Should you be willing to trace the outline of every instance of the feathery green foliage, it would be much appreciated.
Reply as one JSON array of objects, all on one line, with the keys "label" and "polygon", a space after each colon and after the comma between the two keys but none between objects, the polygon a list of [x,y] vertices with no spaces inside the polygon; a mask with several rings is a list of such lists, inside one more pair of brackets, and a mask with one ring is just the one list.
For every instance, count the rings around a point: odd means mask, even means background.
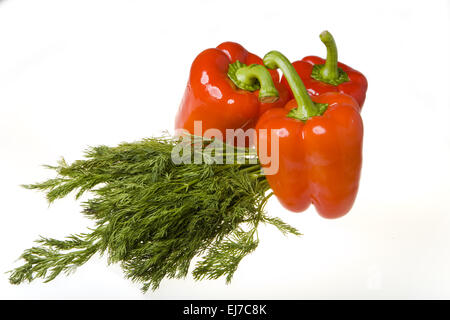
[{"label": "feathery green foliage", "polygon": [[[285,234],[301,235],[298,231],[277,218],[268,217],[264,211],[264,206],[271,194],[266,195],[269,188],[267,181],[261,173],[259,164],[251,161],[257,159],[256,154],[247,149],[233,149],[233,156],[247,159],[246,163],[216,164],[204,153],[205,164],[175,164],[171,158],[172,150],[180,140],[168,137],[146,139],[132,143],[123,143],[116,147],[98,146],[85,151],[85,160],[78,160],[69,165],[62,159],[57,166],[46,166],[57,172],[57,177],[41,183],[23,186],[29,189],[43,190],[50,203],[75,191],[77,199],[88,190],[93,196],[83,203],[83,214],[95,221],[95,227],[88,233],[72,235],[64,240],[41,238],[35,242],[39,245],[25,251],[20,257],[25,261],[23,265],[11,271],[10,282],[16,284],[42,277],[45,282],[51,281],[62,272],[67,274],[84,264],[96,253],[107,255],[109,263],[120,263],[126,276],[132,280],[143,284],[143,291],[156,290],[164,278],[179,278],[187,276],[193,257],[201,257],[192,272],[195,279],[216,279],[222,276],[229,282],[242,259],[258,246],[257,228],[260,222],[272,224]],[[200,153],[212,142],[204,140]],[[194,148],[189,156],[194,156]],[[225,151],[220,157],[226,157]]]}]

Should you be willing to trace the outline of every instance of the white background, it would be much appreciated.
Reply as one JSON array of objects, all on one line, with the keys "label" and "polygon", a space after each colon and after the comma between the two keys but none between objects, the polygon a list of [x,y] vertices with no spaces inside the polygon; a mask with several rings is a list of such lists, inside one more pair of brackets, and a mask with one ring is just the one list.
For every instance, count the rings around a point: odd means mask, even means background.
[{"label": "white background", "polygon": [[[449,1],[185,1],[47,1],[6,0],[0,2],[0,253],[0,298],[117,299],[203,299],[250,298],[285,299],[450,298],[450,130]],[[93,223],[81,216],[79,204],[71,196],[49,207],[42,194],[22,189],[19,185],[54,177],[40,164],[52,164],[63,155],[69,161],[80,159],[86,146],[133,141],[173,129],[174,117],[185,87],[191,62],[200,51],[226,41],[236,41],[260,56],[273,49],[282,50],[292,61],[312,54],[324,56],[325,50],[317,35],[326,28],[333,33],[339,46],[340,60],[363,72],[368,77],[369,89],[362,114],[365,126],[364,161],[359,195],[351,213],[338,220],[321,219],[312,208],[300,214],[289,213],[273,198],[266,209],[273,215],[281,217],[305,233],[302,238],[284,237],[271,226],[260,229],[261,244],[252,255],[243,260],[231,285],[225,285],[224,280],[195,282],[191,279],[163,281],[158,291],[141,294],[139,287],[124,278],[118,266],[107,266],[105,258],[96,257],[69,277],[60,277],[47,285],[40,282],[11,286],[4,272],[20,264],[14,260],[40,235],[59,238],[84,231]]]}]

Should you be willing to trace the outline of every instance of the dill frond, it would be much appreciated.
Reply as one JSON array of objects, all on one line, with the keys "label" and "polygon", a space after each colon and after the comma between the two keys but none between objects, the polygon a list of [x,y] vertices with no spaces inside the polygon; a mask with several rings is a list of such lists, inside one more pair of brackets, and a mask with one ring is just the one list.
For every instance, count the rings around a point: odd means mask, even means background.
[{"label": "dill frond", "polygon": [[[181,278],[187,276],[193,257],[201,257],[192,272],[195,279],[214,279],[224,276],[229,283],[242,259],[258,246],[257,229],[260,222],[274,225],[284,234],[301,235],[296,229],[277,218],[268,217],[264,211],[264,206],[271,195],[267,181],[261,173],[258,162],[249,163],[217,164],[205,155],[203,164],[174,164],[171,158],[172,151],[179,140],[168,137],[146,139],[132,143],[123,143],[115,147],[101,146],[89,148],[85,153],[85,159],[68,164],[63,159],[55,166],[45,166],[57,172],[57,177],[37,184],[25,185],[26,188],[44,191],[50,203],[74,192],[77,199],[87,191],[93,196],[82,204],[84,215],[96,222],[90,233],[72,235],[64,240],[40,238],[35,247],[25,250],[21,257],[26,263],[10,272],[10,283],[16,284],[41,278],[48,283],[61,273],[69,273],[85,263],[96,253],[107,255],[108,263],[120,263],[127,278],[142,284],[143,291],[156,290],[164,278]],[[242,157],[245,153],[246,159],[257,159],[253,151],[233,148],[234,158]],[[202,151],[208,145],[209,141],[202,146]]]}]

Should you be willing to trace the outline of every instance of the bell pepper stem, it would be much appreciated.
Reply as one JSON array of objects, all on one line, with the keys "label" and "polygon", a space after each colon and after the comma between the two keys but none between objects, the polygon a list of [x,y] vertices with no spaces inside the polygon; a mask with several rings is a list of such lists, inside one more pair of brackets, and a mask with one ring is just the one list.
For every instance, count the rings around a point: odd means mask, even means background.
[{"label": "bell pepper stem", "polygon": [[279,97],[279,94],[274,84],[270,73],[264,66],[256,64],[248,65],[248,66],[238,61],[230,65],[228,73],[229,78],[233,81],[235,85],[241,89],[249,91],[255,91],[259,89],[259,100],[264,103],[271,103],[277,101]]},{"label": "bell pepper stem", "polygon": [[304,121],[312,117],[320,114],[320,109],[311,99],[300,77],[288,59],[281,53],[277,51],[271,51],[264,56],[263,63],[270,69],[274,69],[279,68],[283,73],[292,91],[298,107],[294,109],[296,116],[294,118]]},{"label": "bell pepper stem", "polygon": [[333,80],[337,79],[339,75],[338,66],[338,53],[336,44],[334,39],[330,32],[324,30],[320,35],[320,39],[325,45],[327,49],[327,55],[326,62],[324,66],[320,72],[323,79],[328,80]]},{"label": "bell pepper stem", "polygon": [[325,64],[316,64],[313,68],[310,77],[318,81],[337,86],[342,83],[349,81],[348,75],[343,69],[338,67],[338,53],[336,44],[334,39],[330,32],[324,30],[320,35],[320,39],[325,45],[327,49],[327,56]]}]

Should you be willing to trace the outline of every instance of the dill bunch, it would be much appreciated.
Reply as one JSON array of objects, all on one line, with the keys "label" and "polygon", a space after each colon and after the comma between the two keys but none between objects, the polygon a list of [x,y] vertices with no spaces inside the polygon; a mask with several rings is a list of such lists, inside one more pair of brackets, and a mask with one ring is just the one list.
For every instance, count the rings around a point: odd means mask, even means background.
[{"label": "dill bunch", "polygon": [[230,156],[230,146],[224,144],[212,153],[203,152],[214,140],[202,140],[200,148],[191,148],[187,157],[203,156],[203,163],[198,164],[174,163],[171,157],[174,147],[180,143],[179,139],[167,137],[145,139],[134,143],[123,143],[115,147],[101,146],[89,148],[85,153],[85,159],[68,164],[62,159],[57,166],[45,166],[57,172],[56,178],[23,187],[44,191],[49,203],[75,192],[77,199],[87,191],[93,196],[82,204],[84,215],[95,221],[95,226],[87,233],[73,234],[62,240],[42,237],[36,241],[37,245],[24,251],[20,258],[24,260],[24,264],[10,271],[10,283],[16,284],[40,278],[47,283],[62,273],[68,274],[86,262],[96,253],[107,255],[108,263],[120,263],[126,277],[141,284],[144,293],[150,288],[156,290],[164,278],[181,278],[187,276],[193,257],[200,258],[193,268],[192,274],[195,279],[215,279],[224,276],[229,283],[241,260],[258,246],[258,226],[261,222],[272,224],[284,234],[301,235],[296,229],[277,218],[267,216],[263,208],[272,193],[258,163],[256,154],[248,149],[233,148],[231,155],[235,159],[242,159],[231,164],[221,164],[212,160],[211,156],[224,159]]}]

